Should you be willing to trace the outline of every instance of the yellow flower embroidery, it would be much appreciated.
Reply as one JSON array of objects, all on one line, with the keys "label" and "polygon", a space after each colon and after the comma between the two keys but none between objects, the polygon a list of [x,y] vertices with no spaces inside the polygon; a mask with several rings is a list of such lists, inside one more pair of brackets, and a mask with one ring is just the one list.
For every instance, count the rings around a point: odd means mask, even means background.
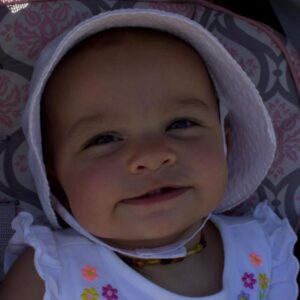
[{"label": "yellow flower embroidery", "polygon": [[266,275],[264,272],[263,274],[259,274],[258,276],[259,282],[259,284],[261,288],[262,289],[264,290],[268,288],[268,283],[269,285],[270,280]]},{"label": "yellow flower embroidery", "polygon": [[84,300],[96,300],[100,298],[98,297],[100,297],[95,288],[85,288],[82,294],[81,295],[81,299]]}]

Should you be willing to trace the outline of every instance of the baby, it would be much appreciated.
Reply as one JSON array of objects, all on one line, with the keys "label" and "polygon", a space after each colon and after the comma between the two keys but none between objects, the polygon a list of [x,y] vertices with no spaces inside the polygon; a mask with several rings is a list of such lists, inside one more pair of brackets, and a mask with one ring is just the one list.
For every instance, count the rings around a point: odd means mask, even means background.
[{"label": "baby", "polygon": [[25,212],[19,214],[13,222],[13,227],[16,231],[7,249],[5,267],[8,273],[0,292],[0,299],[60,300],[135,299],[143,300],[232,299],[246,300],[259,299],[297,299],[298,291],[296,280],[299,267],[292,253],[296,237],[286,219],[281,221],[265,203],[259,204],[253,213],[243,217],[231,217],[220,214],[239,204],[254,192],[268,171],[275,153],[275,137],[269,116],[257,91],[245,74],[215,38],[198,24],[181,16],[154,10],[128,9],[104,13],[87,20],[56,39],[46,47],[35,68],[23,125],[29,148],[29,162],[43,210],[49,221],[49,226],[34,225],[32,216]]}]

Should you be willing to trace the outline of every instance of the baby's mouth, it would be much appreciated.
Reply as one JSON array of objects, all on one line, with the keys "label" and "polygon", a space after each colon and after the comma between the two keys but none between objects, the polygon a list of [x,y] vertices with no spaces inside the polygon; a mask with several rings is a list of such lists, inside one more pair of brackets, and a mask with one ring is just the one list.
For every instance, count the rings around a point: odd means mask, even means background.
[{"label": "baby's mouth", "polygon": [[163,193],[169,192],[177,188],[168,187],[164,187],[162,188],[156,189],[145,194],[139,197],[144,197],[156,195]]},{"label": "baby's mouth", "polygon": [[190,188],[188,187],[162,187],[164,188],[155,189],[138,197],[130,198],[122,200],[123,203],[137,205],[151,204],[153,203],[160,202],[173,199],[174,198],[179,196],[185,192]]}]

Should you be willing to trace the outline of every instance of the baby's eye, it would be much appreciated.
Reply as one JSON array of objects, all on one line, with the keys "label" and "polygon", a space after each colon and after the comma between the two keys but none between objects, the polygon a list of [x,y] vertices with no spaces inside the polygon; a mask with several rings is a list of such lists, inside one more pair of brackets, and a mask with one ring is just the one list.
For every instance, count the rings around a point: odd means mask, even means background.
[{"label": "baby's eye", "polygon": [[171,124],[168,128],[169,129],[182,129],[191,127],[197,125],[196,123],[190,120],[186,119],[181,119],[177,120],[172,123]]},{"label": "baby's eye", "polygon": [[84,148],[88,148],[88,147],[104,145],[110,143],[119,141],[120,139],[117,135],[111,134],[99,134],[89,140]]}]

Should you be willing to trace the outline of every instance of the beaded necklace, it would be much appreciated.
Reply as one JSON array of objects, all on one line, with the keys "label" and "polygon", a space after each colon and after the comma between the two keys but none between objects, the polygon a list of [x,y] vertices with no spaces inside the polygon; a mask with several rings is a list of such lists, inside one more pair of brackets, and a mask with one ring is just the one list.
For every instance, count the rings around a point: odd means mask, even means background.
[{"label": "beaded necklace", "polygon": [[196,254],[200,253],[206,246],[206,241],[203,235],[204,234],[201,234],[201,238],[200,240],[194,248],[188,251],[184,257],[171,258],[165,259],[147,259],[135,258],[127,256],[121,255],[119,254],[120,258],[129,265],[133,267],[142,267],[146,265],[155,265],[159,264],[161,265],[165,265],[182,261],[187,257]]}]

